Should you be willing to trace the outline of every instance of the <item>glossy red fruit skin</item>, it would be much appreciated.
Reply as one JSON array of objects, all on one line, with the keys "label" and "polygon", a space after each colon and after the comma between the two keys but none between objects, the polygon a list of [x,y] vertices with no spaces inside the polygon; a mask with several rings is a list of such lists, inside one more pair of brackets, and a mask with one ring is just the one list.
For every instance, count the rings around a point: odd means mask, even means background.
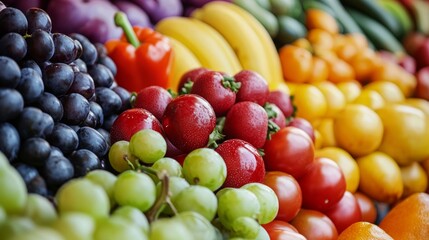
[{"label": "glossy red fruit skin", "polygon": [[162,122],[162,126],[167,137],[174,146],[183,152],[187,153],[195,149],[207,146],[209,140],[209,136],[213,131],[216,125],[216,118],[214,110],[208,102],[200,96],[193,94],[185,94],[175,98],[168,104],[163,116]]},{"label": "glossy red fruit skin", "polygon": [[172,98],[171,94],[165,89],[159,86],[150,86],[141,90],[136,96],[134,104],[134,108],[143,108],[147,110],[153,114],[161,122],[165,109],[169,102],[171,102]]},{"label": "glossy red fruit skin", "polygon": [[302,191],[303,203],[302,208],[311,209],[323,212],[334,206],[334,205],[340,201],[346,189],[346,184],[344,176],[341,170],[335,162],[329,158],[317,157],[312,164],[307,167],[303,175],[297,179]]},{"label": "glossy red fruit skin", "polygon": [[357,200],[355,196],[350,192],[346,191],[340,201],[331,208],[323,213],[328,216],[332,221],[336,227],[339,234],[345,229],[352,224],[356,222],[361,221],[362,217],[361,211]]},{"label": "glossy red fruit skin", "polygon": [[287,126],[291,126],[296,127],[302,130],[307,133],[314,143],[315,141],[315,136],[314,129],[310,122],[304,118],[296,117],[291,121],[289,122]]},{"label": "glossy red fruit skin", "polygon": [[121,113],[117,118],[112,125],[110,132],[110,138],[111,144],[121,140],[130,141],[133,134],[140,130],[145,129],[151,129],[163,134],[162,127],[160,123],[153,114],[146,110],[141,108],[132,108],[134,109],[129,109]]},{"label": "glossy red fruit skin", "polygon": [[281,129],[277,132],[271,135],[270,139],[266,141],[264,148],[264,160],[267,171],[281,171],[289,174],[297,179],[304,174],[304,172],[309,165],[314,161],[314,145],[310,137],[302,130],[295,127],[286,127]]},{"label": "glossy red fruit skin", "polygon": [[262,76],[255,72],[250,70],[242,70],[234,75],[236,82],[240,82],[241,86],[238,92],[237,91],[237,95],[236,102],[249,101],[254,102],[262,106],[264,105],[267,99],[269,92],[268,85],[266,81]]},{"label": "glossy red fruit skin", "polygon": [[234,104],[236,100],[236,93],[229,88],[223,86],[222,81],[224,80],[224,76],[220,73],[215,71],[207,71],[198,75],[198,76],[195,80],[191,90],[191,94],[196,94],[202,97],[208,101],[213,108],[215,112],[216,116],[223,116]]},{"label": "glossy red fruit skin", "polygon": [[269,94],[267,98],[267,102],[275,104],[276,106],[280,108],[286,118],[291,117],[294,111],[293,105],[289,95],[287,94],[282,91],[276,90],[277,91],[273,91],[269,92]]},{"label": "glossy red fruit skin", "polygon": [[252,145],[257,148],[262,148],[265,143],[267,134],[268,122],[268,116],[264,108],[256,103],[248,101],[243,102],[239,102],[233,105],[226,115],[223,131],[227,139],[231,139],[235,138],[240,139],[246,141]]},{"label": "glossy red fruit skin", "polygon": [[419,70],[416,75],[417,80],[417,84],[415,92],[415,96],[429,101],[429,66],[428,66]]},{"label": "glossy red fruit skin", "polygon": [[284,127],[286,127],[286,122],[287,122],[286,118],[281,110],[277,105],[273,104],[271,104],[272,111],[273,110],[276,114],[276,116],[272,118],[269,119],[274,122],[280,129]]},{"label": "glossy red fruit skin", "polygon": [[184,73],[180,79],[177,89],[176,88],[177,93],[180,93],[185,84],[189,81],[194,82],[199,75],[204,72],[209,71],[208,69],[203,67],[199,67],[188,71]]},{"label": "glossy red fruit skin", "polygon": [[222,187],[229,187],[238,188],[248,183],[255,182],[263,182],[265,174],[265,168],[263,160],[257,149],[247,142],[239,139],[230,139],[220,144],[215,150],[217,152],[221,155],[225,162],[227,167],[227,176],[225,181]]},{"label": "glossy red fruit skin", "polygon": [[417,68],[419,69],[429,66],[429,38],[426,38],[423,42],[417,49],[414,56],[416,60],[417,64]]}]

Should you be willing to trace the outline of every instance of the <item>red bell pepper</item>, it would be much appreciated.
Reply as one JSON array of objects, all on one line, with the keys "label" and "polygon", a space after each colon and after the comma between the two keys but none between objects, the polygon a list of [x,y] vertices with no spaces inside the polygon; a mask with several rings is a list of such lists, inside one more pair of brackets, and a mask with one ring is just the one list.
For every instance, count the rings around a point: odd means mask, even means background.
[{"label": "red bell pepper", "polygon": [[168,38],[148,27],[132,27],[124,13],[119,12],[115,14],[115,21],[116,25],[122,28],[124,32],[122,38],[107,41],[105,45],[109,56],[113,59],[117,67],[116,81],[118,85],[132,92],[137,92],[146,87],[154,85],[160,86],[166,88],[172,76],[173,50]]}]

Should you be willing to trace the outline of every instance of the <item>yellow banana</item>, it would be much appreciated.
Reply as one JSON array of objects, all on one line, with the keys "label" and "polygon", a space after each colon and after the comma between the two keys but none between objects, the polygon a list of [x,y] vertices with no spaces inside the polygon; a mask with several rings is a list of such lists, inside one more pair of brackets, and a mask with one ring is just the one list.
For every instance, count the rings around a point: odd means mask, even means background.
[{"label": "yellow banana", "polygon": [[[281,84],[284,82],[283,77],[279,56],[276,48],[269,34],[265,29],[258,21],[258,20],[245,10],[234,4],[222,1],[216,1],[208,4],[220,5],[233,11],[240,15],[247,23],[251,27],[258,37],[262,48],[266,55],[268,55],[266,59],[267,62],[270,67],[270,71],[272,75],[271,79],[268,80],[270,89],[273,90],[277,89],[279,84]],[[249,50],[246,51],[253,51],[253,49]],[[249,41],[246,39],[242,41]],[[240,31],[237,28],[236,31]]]},{"label": "yellow banana", "polygon": [[218,31],[228,42],[234,50],[244,70],[245,69],[255,71],[265,78],[268,83],[271,82],[273,77],[270,65],[267,60],[268,57],[257,34],[242,16],[221,4],[217,4],[216,2],[209,2],[202,8],[194,10],[192,14],[192,17],[196,18],[208,24]]},{"label": "yellow banana", "polygon": [[214,29],[205,23],[200,21],[200,20],[182,17],[170,17],[162,20],[155,25],[155,30],[169,37],[171,37],[179,41],[189,49],[190,49],[204,67],[217,71],[222,71],[228,74],[233,75],[242,69],[239,61],[233,50],[226,40]]},{"label": "yellow banana", "polygon": [[173,58],[173,66],[172,68],[173,76],[169,84],[168,88],[174,90],[172,91],[177,91],[177,87],[179,83],[180,79],[184,73],[192,69],[197,68],[202,66],[202,65],[193,52],[180,42],[172,37],[169,37],[174,53]]}]

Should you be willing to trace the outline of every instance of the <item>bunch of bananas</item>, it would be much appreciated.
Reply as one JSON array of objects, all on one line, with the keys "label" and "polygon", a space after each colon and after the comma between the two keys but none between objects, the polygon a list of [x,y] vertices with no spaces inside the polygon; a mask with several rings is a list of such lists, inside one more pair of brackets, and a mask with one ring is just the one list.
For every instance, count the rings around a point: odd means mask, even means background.
[{"label": "bunch of bananas", "polygon": [[214,1],[204,5],[205,6],[194,11],[190,18],[182,17],[170,17],[162,20],[156,24],[155,30],[170,38],[175,54],[175,58],[172,71],[174,72],[173,80],[169,87],[175,90],[182,74],[191,69],[199,67],[205,67],[212,70],[220,71],[233,75],[243,69],[255,71],[265,78],[271,89],[277,89],[279,84],[283,83],[282,71],[278,54],[275,46],[269,34],[261,24],[251,14],[239,7],[231,3],[218,1]]}]

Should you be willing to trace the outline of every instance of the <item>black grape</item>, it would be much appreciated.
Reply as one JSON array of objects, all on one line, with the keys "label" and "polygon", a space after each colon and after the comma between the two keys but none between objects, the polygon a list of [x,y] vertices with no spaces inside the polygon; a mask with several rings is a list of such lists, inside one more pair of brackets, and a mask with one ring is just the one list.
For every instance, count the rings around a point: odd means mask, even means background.
[{"label": "black grape", "polygon": [[96,127],[99,127],[103,125],[104,120],[104,116],[103,111],[101,107],[97,102],[91,101],[90,104],[90,111],[95,115],[97,120],[97,124]]},{"label": "black grape", "polygon": [[17,89],[21,94],[26,104],[33,103],[33,102],[38,100],[44,91],[44,85],[43,81],[41,77],[36,71],[31,68],[23,68],[21,71],[21,79],[17,87]]},{"label": "black grape", "polygon": [[41,170],[41,174],[44,178],[48,186],[58,187],[67,181],[74,177],[74,170],[72,165],[68,159],[62,156],[54,156],[50,155]]},{"label": "black grape", "polygon": [[100,87],[96,88],[96,102],[102,107],[104,115],[107,116],[111,115],[118,112],[121,108],[122,104],[121,98],[112,90],[108,88],[103,87]]},{"label": "black grape", "polygon": [[19,35],[21,34],[11,32],[6,34],[2,37],[0,39],[0,55],[5,56],[7,56],[15,60],[15,61],[19,61],[24,58],[27,53],[27,45],[26,41],[23,36]]},{"label": "black grape", "polygon": [[12,59],[8,57],[4,56],[0,56],[0,70],[1,68],[0,75],[0,87],[14,88],[18,85],[21,75],[21,71],[18,64]]},{"label": "black grape", "polygon": [[61,123],[56,123],[52,132],[47,138],[47,139],[51,145],[57,147],[63,154],[68,155],[72,153],[73,151],[77,149],[79,142],[78,136],[77,134],[72,128],[65,124]]},{"label": "black grape", "polygon": [[114,62],[110,57],[106,56],[99,58],[97,62],[105,66],[110,70],[114,77],[117,73],[117,68],[115,63]]},{"label": "black grape", "polygon": [[109,147],[111,145],[110,140],[110,135],[109,131],[108,131],[103,128],[100,128],[96,129],[104,138],[106,141]]},{"label": "black grape", "polygon": [[19,159],[23,162],[33,166],[43,166],[45,162],[49,156],[51,151],[51,147],[50,145],[45,139],[36,137],[34,138],[30,138],[26,140],[21,144],[21,148],[19,152]]},{"label": "black grape", "polygon": [[90,111],[87,116],[83,123],[82,122],[82,126],[85,126],[89,127],[94,128],[96,127],[98,123],[97,122],[97,116],[91,111]]},{"label": "black grape", "polygon": [[107,56],[107,50],[105,46],[103,45],[105,44],[100,43],[96,43],[93,45],[95,45],[97,52],[97,54],[99,58]]},{"label": "black grape", "polygon": [[68,95],[67,95],[62,98],[61,99],[63,105],[64,113],[62,121],[68,124],[74,125],[78,125],[84,121],[89,113],[90,109],[90,105],[87,99],[85,98],[81,95],[77,93],[72,93]]},{"label": "black grape", "polygon": [[29,182],[39,175],[39,173],[36,167],[24,163],[18,162],[17,162],[13,164],[13,165],[23,179],[25,183]]},{"label": "black grape", "polygon": [[69,65],[62,63],[55,63],[45,66],[43,79],[45,86],[46,91],[51,93],[57,96],[65,95],[73,83],[74,75],[73,69]]},{"label": "black grape", "polygon": [[107,116],[105,116],[104,121],[102,127],[108,131],[110,131],[111,128],[114,122],[118,116],[119,115],[114,114],[113,115]]},{"label": "black grape", "polygon": [[32,107],[25,107],[20,115],[17,119],[17,129],[22,140],[24,140],[33,137],[44,137],[48,135],[52,132],[54,126],[54,122],[51,116],[41,111],[40,109]]},{"label": "black grape", "polygon": [[24,60],[20,62],[19,66],[22,68],[32,68],[34,70],[42,77],[42,72],[40,67],[34,60],[26,59],[28,60]]},{"label": "black grape", "polygon": [[44,179],[39,175],[30,181],[31,182],[26,183],[26,185],[28,193],[33,193],[38,194],[43,196],[47,196],[48,195],[48,191],[46,183]]},{"label": "black grape", "polygon": [[63,107],[61,101],[54,95],[50,93],[46,92],[44,92],[39,98],[37,102],[33,105],[48,114],[53,118],[54,122],[57,122],[61,120],[63,116]]},{"label": "black grape", "polygon": [[2,152],[9,160],[10,161],[14,161],[18,155],[19,150],[20,146],[20,137],[18,132],[14,126],[11,124],[6,122],[4,123],[0,123],[0,152]]},{"label": "black grape", "polygon": [[22,111],[24,107],[24,100],[22,96],[17,90],[13,89],[4,88],[0,88],[0,122],[3,122],[12,120],[18,117],[19,115]]},{"label": "black grape", "polygon": [[85,149],[80,149],[72,153],[69,159],[72,164],[74,168],[74,176],[76,177],[80,177],[84,176],[90,171],[101,168],[101,165],[100,160],[94,153],[89,150]]},{"label": "black grape", "polygon": [[82,53],[80,58],[87,64],[90,65],[94,64],[96,61],[98,56],[96,47],[84,36],[81,34],[75,33],[71,33],[73,34],[68,35],[72,38],[78,41],[79,41],[82,46]]},{"label": "black grape", "polygon": [[80,94],[87,99],[90,99],[95,93],[95,87],[93,79],[89,74],[82,72],[75,72],[74,75],[74,79],[72,84],[68,91],[68,93],[78,93]]},{"label": "black grape", "polygon": [[94,65],[90,65],[88,68],[88,73],[90,74],[94,81],[96,87],[105,87],[109,88],[113,83],[114,81],[114,77],[111,71],[105,66],[101,64],[96,64]]},{"label": "black grape", "polygon": [[131,108],[131,93],[127,90],[119,86],[116,86],[111,89],[121,98],[122,105],[119,111],[121,112]]},{"label": "black grape", "polygon": [[77,132],[77,133],[79,140],[79,144],[78,148],[81,149],[87,149],[91,151],[99,157],[101,158],[102,157],[106,154],[108,150],[108,146],[106,141],[102,135],[96,130],[92,128],[88,127],[81,127]]},{"label": "black grape", "polygon": [[7,33],[11,32],[15,32],[21,35],[25,35],[27,31],[28,23],[26,18],[24,14],[18,9],[10,7],[7,7],[0,12],[0,36],[2,36]]},{"label": "black grape", "polygon": [[76,43],[73,39],[66,35],[61,33],[53,33],[52,36],[54,43],[55,49],[53,57],[51,59],[52,62],[58,62],[67,63],[67,64],[72,62],[79,57],[79,53],[81,50],[81,46]]},{"label": "black grape", "polygon": [[50,16],[42,9],[38,8],[29,8],[26,12],[26,17],[28,24],[27,34],[31,34],[34,32],[39,29],[47,32],[51,32],[52,28],[52,24]]},{"label": "black grape", "polygon": [[43,196],[47,196],[47,192],[48,193],[46,184],[44,180],[40,175],[37,169],[36,168],[23,163],[15,163],[14,166],[23,179],[26,185],[28,193],[35,193]]},{"label": "black grape", "polygon": [[37,62],[43,62],[47,61],[51,59],[54,53],[55,49],[54,42],[50,34],[44,30],[38,29],[32,33],[31,37],[27,38],[28,54],[28,56]]},{"label": "black grape", "polygon": [[87,73],[87,67],[86,63],[81,59],[79,58],[77,59],[70,64],[74,64],[80,72]]}]

